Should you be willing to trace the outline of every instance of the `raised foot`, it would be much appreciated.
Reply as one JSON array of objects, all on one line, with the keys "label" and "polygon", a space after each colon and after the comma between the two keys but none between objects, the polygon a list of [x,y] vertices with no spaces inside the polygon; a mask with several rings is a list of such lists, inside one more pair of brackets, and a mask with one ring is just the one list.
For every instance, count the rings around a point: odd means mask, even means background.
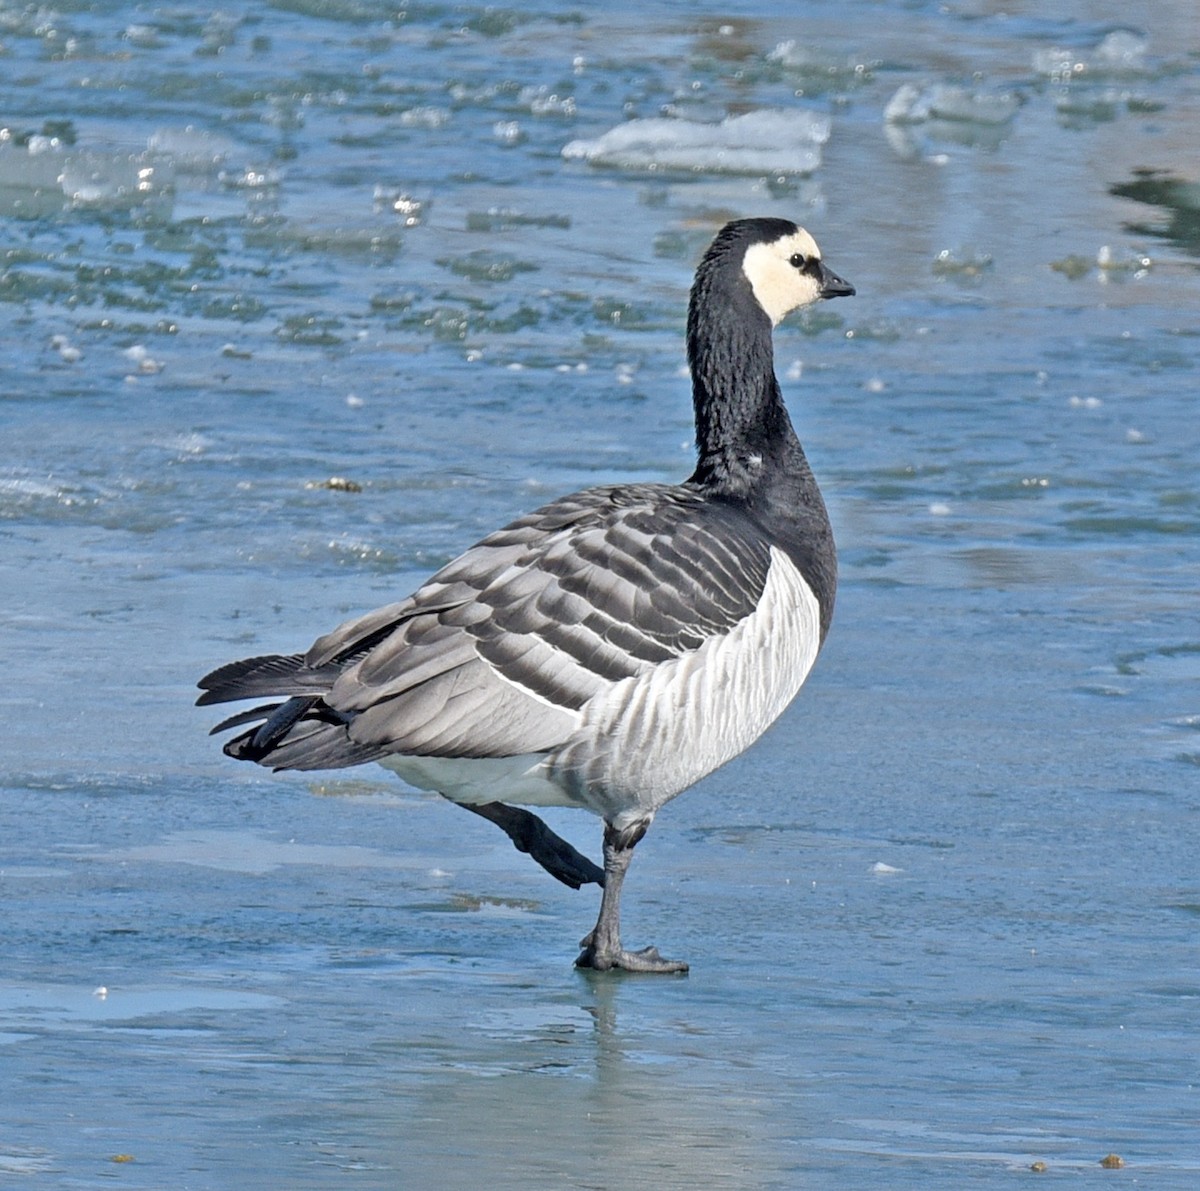
[{"label": "raised foot", "polygon": [[530,811],[498,802],[483,804],[458,803],[464,808],[497,824],[509,837],[518,850],[527,854],[558,880],[576,890],[584,884],[593,883],[604,886],[605,871],[555,833],[544,821]]},{"label": "raised foot", "polygon": [[602,971],[617,969],[632,972],[662,974],[683,974],[688,972],[690,966],[684,961],[663,958],[654,946],[638,951],[619,950],[600,953],[589,940],[584,940],[583,949],[576,961],[576,967]]}]

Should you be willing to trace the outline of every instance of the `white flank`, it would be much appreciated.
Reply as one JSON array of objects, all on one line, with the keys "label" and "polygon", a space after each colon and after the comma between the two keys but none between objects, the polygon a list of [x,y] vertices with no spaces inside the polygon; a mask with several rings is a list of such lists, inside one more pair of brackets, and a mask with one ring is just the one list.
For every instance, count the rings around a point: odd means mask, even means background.
[{"label": "white flank", "polygon": [[709,639],[700,649],[658,666],[645,675],[624,679],[586,705],[580,729],[550,762],[567,785],[575,785],[578,799],[601,815],[639,817],[649,813],[746,749],[776,720],[796,695],[815,661],[820,645],[820,610],[812,590],[786,555],[775,548],[762,597],[756,610],[727,634]]},{"label": "white flank", "polygon": [[393,756],[380,762],[410,784],[467,804],[500,801],[535,806],[580,806],[618,822],[651,816],[661,805],[746,749],[777,719],[799,691],[817,656],[820,639],[819,602],[786,554],[773,548],[765,587],[757,609],[726,635],[710,638],[699,649],[656,666],[644,674],[613,683],[585,706],[577,729],[556,753],[496,758],[444,758]]}]

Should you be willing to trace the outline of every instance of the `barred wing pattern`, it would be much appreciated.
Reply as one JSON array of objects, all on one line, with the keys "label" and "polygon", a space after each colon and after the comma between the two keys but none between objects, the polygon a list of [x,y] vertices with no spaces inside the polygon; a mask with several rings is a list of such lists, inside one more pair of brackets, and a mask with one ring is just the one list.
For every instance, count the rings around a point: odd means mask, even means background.
[{"label": "barred wing pattern", "polygon": [[498,530],[442,569],[408,599],[347,622],[321,639],[303,656],[253,659],[217,670],[204,681],[206,703],[265,695],[288,695],[290,699],[233,717],[221,727],[263,721],[225,746],[229,753],[284,768],[324,768],[400,756],[435,758],[499,758],[551,753],[569,740],[595,697],[726,635],[754,612],[764,591],[771,562],[771,549],[744,512],[685,488],[657,484],[594,488],[556,501]]}]

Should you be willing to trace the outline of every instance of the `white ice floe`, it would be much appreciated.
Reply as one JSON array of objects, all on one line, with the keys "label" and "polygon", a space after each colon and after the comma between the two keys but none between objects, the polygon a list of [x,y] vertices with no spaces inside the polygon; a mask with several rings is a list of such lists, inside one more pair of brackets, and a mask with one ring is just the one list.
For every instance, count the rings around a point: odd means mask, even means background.
[{"label": "white ice floe", "polygon": [[1131,30],[1119,29],[1110,33],[1091,51],[1060,47],[1042,48],[1033,53],[1034,70],[1057,83],[1067,83],[1080,79],[1146,75],[1154,72],[1146,59],[1148,40],[1141,34]]},{"label": "white ice floe", "polygon": [[812,173],[821,165],[821,148],[830,137],[830,118],[801,109],[762,109],[713,123],[663,118],[635,119],[612,129],[595,140],[573,140],[562,149],[563,157],[605,167],[635,170],[678,170],[698,173],[800,175]]},{"label": "white ice floe", "polygon": [[933,120],[941,120],[992,126],[1007,124],[1014,118],[1020,106],[1018,96],[1008,92],[995,93],[971,90],[964,87],[939,83],[923,87],[905,82],[886,105],[884,112],[885,122],[893,124],[913,124]]},{"label": "white ice floe", "polygon": [[883,875],[881,876],[894,875],[904,871],[900,868],[892,866],[883,862],[876,862],[871,868],[871,873],[875,875]]}]

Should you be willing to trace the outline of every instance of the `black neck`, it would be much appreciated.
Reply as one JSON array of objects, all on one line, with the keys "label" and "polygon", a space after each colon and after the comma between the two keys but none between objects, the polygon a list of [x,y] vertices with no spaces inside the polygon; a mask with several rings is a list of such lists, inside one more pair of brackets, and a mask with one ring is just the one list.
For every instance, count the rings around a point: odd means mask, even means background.
[{"label": "black neck", "polygon": [[742,276],[731,285],[717,285],[713,273],[702,270],[696,280],[689,309],[687,339],[692,381],[699,460],[691,482],[734,496],[747,497],[767,474],[808,468],[791,424],[774,372],[771,323]]}]

